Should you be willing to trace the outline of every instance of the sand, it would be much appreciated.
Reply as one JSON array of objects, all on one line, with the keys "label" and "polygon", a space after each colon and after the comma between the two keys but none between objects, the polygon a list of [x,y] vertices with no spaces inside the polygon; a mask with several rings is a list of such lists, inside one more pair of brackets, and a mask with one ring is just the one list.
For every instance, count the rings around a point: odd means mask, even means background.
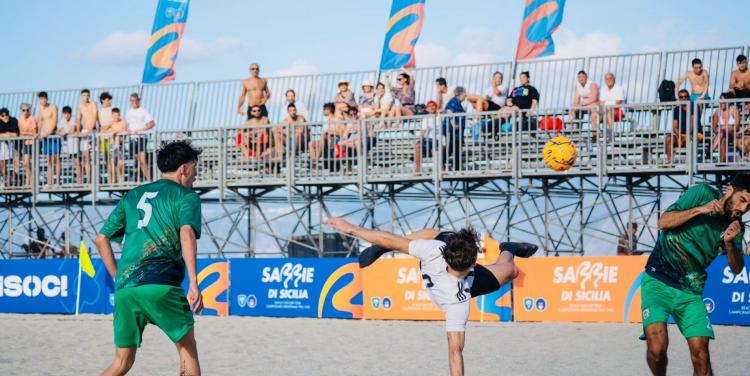
[{"label": "sand", "polygon": [[[446,341],[441,322],[373,321],[226,317],[198,317],[196,327],[203,375],[447,375]],[[465,351],[466,375],[649,375],[644,358],[645,344],[637,339],[640,332],[640,324],[512,323],[469,323]],[[99,315],[68,316],[58,315],[0,315],[0,375],[95,375],[107,366],[113,353],[111,316]],[[746,343],[750,335],[750,328],[715,326],[718,340],[711,343],[711,354],[715,372],[720,375],[750,375]],[[177,357],[173,345],[157,327],[148,326],[131,375],[171,375],[177,373]],[[687,346],[676,327],[670,325],[669,375],[687,375],[692,373]]]}]

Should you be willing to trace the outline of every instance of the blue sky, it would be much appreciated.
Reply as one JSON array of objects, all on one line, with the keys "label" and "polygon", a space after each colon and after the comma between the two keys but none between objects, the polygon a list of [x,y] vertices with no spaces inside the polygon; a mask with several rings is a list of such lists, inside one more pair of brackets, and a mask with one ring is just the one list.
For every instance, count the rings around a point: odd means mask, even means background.
[{"label": "blue sky", "polygon": [[[232,79],[245,76],[249,61],[261,63],[262,75],[299,74],[375,69],[378,64],[391,1],[320,0],[316,1],[257,1],[193,0],[177,67],[177,81]],[[3,1],[1,41],[6,50],[0,75],[1,92],[107,86],[139,83],[142,72],[147,39],[152,25],[156,2],[143,0],[117,1],[16,1]],[[709,7],[705,1],[610,1],[568,0],[561,29],[555,34],[559,57],[740,45],[750,43],[745,27],[750,9],[750,3],[743,1],[713,1]],[[425,22],[417,53],[417,66],[426,66],[507,61],[514,57],[524,0],[479,0],[463,1],[427,0]]]}]

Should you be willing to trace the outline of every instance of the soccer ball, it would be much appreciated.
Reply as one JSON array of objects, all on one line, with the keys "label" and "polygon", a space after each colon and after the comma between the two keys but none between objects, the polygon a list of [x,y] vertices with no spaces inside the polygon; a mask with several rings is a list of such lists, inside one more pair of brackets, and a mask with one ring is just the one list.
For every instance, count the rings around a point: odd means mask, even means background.
[{"label": "soccer ball", "polygon": [[543,153],[543,160],[552,170],[559,171],[566,171],[574,166],[578,156],[578,152],[576,146],[569,138],[562,136],[558,136],[549,141],[544,148]]}]

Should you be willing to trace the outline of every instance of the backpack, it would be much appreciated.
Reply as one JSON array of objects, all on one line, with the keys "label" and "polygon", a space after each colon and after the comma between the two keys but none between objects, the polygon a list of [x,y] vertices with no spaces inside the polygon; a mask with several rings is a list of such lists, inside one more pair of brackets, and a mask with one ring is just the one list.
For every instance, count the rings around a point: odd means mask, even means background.
[{"label": "backpack", "polygon": [[674,95],[675,89],[675,82],[668,80],[663,80],[659,86],[658,90],[659,102],[672,102],[676,101],[675,94]]}]

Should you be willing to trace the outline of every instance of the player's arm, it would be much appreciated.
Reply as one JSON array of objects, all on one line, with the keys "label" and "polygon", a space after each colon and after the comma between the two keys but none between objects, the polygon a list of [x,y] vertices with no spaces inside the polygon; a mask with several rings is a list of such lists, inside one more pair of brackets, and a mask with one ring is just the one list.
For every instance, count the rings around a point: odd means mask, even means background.
[{"label": "player's arm", "polygon": [[727,252],[728,263],[733,273],[738,274],[742,272],[744,268],[744,258],[740,250],[735,243],[735,239],[741,232],[740,220],[734,220],[727,228],[724,232],[723,240],[725,248]]},{"label": "player's arm", "polygon": [[100,231],[95,240],[95,244],[108,272],[114,280],[116,278],[117,270],[117,265],[111,245],[111,240],[121,241],[125,230],[126,222],[124,207],[125,196],[123,197],[107,219]]},{"label": "player's arm", "polygon": [[724,211],[718,201],[719,200],[713,200],[704,205],[684,210],[674,211],[667,211],[662,214],[658,221],[658,226],[659,230],[668,230],[676,228],[686,223],[697,216],[703,214],[720,213]]},{"label": "player's arm", "polygon": [[678,81],[675,87],[675,97],[679,97],[679,92],[680,88],[685,81],[688,77],[689,72],[687,73],[685,73]]},{"label": "player's arm", "polygon": [[465,344],[465,332],[460,332],[455,331],[447,333],[449,352],[449,356],[450,376],[464,376],[464,369],[462,352]]},{"label": "player's arm", "polygon": [[408,254],[410,240],[405,237],[382,231],[366,229],[352,224],[342,218],[335,217],[327,219],[326,225],[327,225],[343,233],[351,235],[385,249],[397,251]]},{"label": "player's arm", "polygon": [[203,308],[202,296],[198,287],[197,276],[197,249],[196,234],[191,225],[185,225],[180,228],[180,240],[184,259],[187,271],[189,283],[188,299],[193,312],[199,313]]},{"label": "player's arm", "polygon": [[117,271],[117,264],[111,246],[111,242],[109,238],[102,234],[98,234],[95,240],[95,244],[102,260],[108,272],[113,279],[115,279]]},{"label": "player's arm", "polygon": [[404,237],[410,240],[432,240],[436,238],[440,231],[436,229],[423,229],[411,233]]},{"label": "player's arm", "polygon": [[247,91],[247,89],[243,81],[242,86],[242,90],[241,94],[239,98],[239,101],[237,109],[237,113],[242,116],[245,114],[242,110],[243,105],[246,97]]},{"label": "player's arm", "polygon": [[264,85],[264,91],[265,95],[264,100],[264,105],[270,99],[271,95],[270,89],[268,85],[268,83],[266,79],[263,79]]}]

